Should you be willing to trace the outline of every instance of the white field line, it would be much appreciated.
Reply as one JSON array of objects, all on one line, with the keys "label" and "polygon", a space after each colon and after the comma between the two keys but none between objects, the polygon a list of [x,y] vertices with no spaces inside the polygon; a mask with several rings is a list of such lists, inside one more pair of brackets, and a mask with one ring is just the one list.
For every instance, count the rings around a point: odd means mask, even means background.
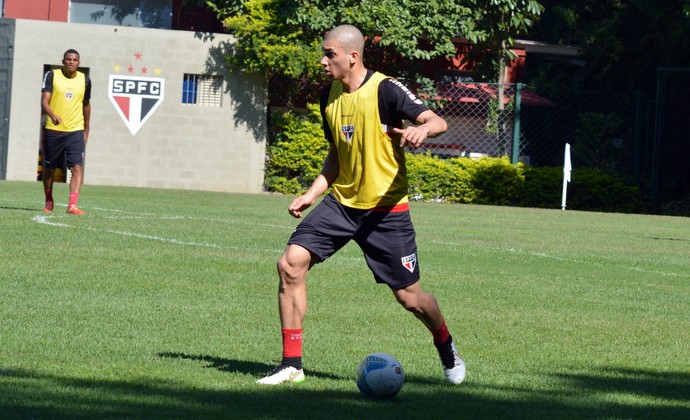
[{"label": "white field line", "polygon": [[[82,227],[82,229],[97,232],[102,232],[145,239],[153,240],[181,245],[197,246],[215,248],[219,249],[224,248],[235,249],[239,249],[239,247],[221,247],[220,245],[209,243],[201,243],[188,241],[184,241],[173,238],[168,238],[155,235],[141,234],[141,233],[107,229],[100,229],[89,227]],[[50,220],[55,216],[43,215],[33,216],[32,220],[40,224],[59,227],[65,227],[69,228],[74,226],[65,223],[57,222]]]},{"label": "white field line", "polygon": [[[532,251],[510,247],[511,248],[491,247],[481,247],[484,248],[496,251],[526,255],[558,261],[573,263],[577,264],[583,262],[582,260],[560,256],[552,255],[545,252]],[[610,264],[614,267],[644,273],[672,277],[683,277],[683,275],[675,272],[668,272],[656,270],[648,270],[638,267],[624,265]],[[443,245],[462,247],[467,245],[462,243],[438,241],[431,241],[431,243]],[[605,264],[597,263],[601,265]]]},{"label": "white field line", "polygon": [[[248,248],[235,246],[223,246],[213,243],[186,241],[178,239],[140,233],[130,231],[107,229],[102,229],[91,227],[79,227],[83,229],[95,232],[101,232],[144,239],[152,240],[179,245],[204,247],[218,249],[245,250]],[[153,213],[136,213],[132,215],[118,216],[105,216],[104,219],[117,220],[151,219],[168,220],[178,220],[183,221],[188,220],[201,221],[205,221],[213,223],[223,223],[236,224],[240,223],[252,226],[258,226],[274,228],[292,229],[291,226],[240,222],[224,219],[217,219],[193,217],[181,216],[157,216]],[[65,218],[68,216],[40,215],[32,217],[32,221],[45,225],[66,228],[76,227],[67,223],[52,220],[56,218]],[[118,213],[130,213],[132,212],[116,209],[92,208],[95,210]],[[273,252],[282,252],[282,250],[257,249],[257,251]]]}]

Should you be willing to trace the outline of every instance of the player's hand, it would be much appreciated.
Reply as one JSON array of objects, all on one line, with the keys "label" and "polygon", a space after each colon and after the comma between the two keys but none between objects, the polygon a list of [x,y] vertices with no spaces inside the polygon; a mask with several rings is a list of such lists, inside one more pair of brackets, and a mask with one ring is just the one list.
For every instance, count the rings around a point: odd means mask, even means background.
[{"label": "player's hand", "polygon": [[51,117],[50,118],[54,125],[59,125],[62,121],[60,117],[58,116],[53,116]]},{"label": "player's hand", "polygon": [[393,127],[393,132],[401,135],[400,142],[400,147],[409,147],[413,149],[420,147],[425,139],[427,138],[429,131],[428,129],[424,127],[411,125],[402,129]]},{"label": "player's hand", "polygon": [[288,208],[288,211],[290,215],[296,218],[301,218],[302,212],[313,204],[313,200],[306,196],[307,195],[303,195],[296,198],[291,204]]}]

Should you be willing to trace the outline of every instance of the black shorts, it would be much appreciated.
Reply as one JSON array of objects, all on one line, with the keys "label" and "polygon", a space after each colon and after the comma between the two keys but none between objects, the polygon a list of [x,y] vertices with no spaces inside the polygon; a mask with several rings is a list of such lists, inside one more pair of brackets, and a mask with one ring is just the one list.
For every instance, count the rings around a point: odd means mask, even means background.
[{"label": "black shorts", "polygon": [[420,278],[414,229],[409,211],[397,212],[387,212],[372,210],[363,210],[346,207],[339,203],[332,194],[328,194],[318,206],[310,212],[298,226],[289,239],[288,245],[294,244],[299,245],[308,250],[322,262],[347,244],[350,240],[354,240],[364,253],[367,264],[372,272],[377,283],[384,283],[394,290],[401,289],[417,282]]},{"label": "black shorts", "polygon": [[85,149],[84,131],[67,132],[63,132],[45,129],[43,143],[43,167],[49,169],[54,169],[59,166],[61,167],[66,158],[67,167],[71,168],[76,165],[83,165]]}]

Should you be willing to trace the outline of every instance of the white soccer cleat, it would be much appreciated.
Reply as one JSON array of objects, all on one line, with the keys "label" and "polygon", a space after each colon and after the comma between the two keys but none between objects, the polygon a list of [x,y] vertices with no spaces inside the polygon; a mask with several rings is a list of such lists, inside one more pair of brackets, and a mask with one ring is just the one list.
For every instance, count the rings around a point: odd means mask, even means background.
[{"label": "white soccer cleat", "polygon": [[453,384],[459,384],[464,381],[466,373],[466,369],[464,361],[460,358],[454,342],[451,342],[450,347],[445,349],[439,349],[439,354],[443,367],[445,375],[448,381]]},{"label": "white soccer cleat", "polygon": [[286,365],[279,365],[269,375],[256,381],[257,384],[270,385],[275,385],[292,382],[297,383],[302,382],[306,379],[302,369],[297,369],[294,367]]}]

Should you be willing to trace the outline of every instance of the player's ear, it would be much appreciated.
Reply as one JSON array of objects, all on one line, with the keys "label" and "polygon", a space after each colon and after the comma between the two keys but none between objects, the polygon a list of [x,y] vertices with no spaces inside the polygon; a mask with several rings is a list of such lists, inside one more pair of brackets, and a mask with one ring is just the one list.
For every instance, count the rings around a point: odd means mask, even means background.
[{"label": "player's ear", "polygon": [[356,51],[351,51],[350,54],[350,62],[351,64],[355,64],[359,56],[359,53]]}]

